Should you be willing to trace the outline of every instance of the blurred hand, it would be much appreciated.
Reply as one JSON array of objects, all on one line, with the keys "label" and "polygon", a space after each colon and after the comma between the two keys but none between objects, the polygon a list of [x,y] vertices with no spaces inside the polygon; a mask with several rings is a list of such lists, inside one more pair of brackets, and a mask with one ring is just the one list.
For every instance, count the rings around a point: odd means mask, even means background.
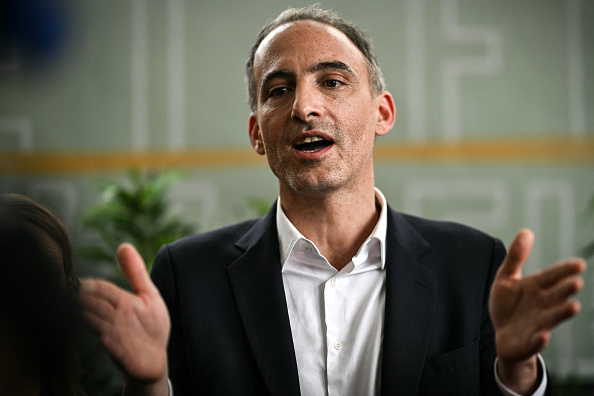
[{"label": "blurred hand", "polygon": [[167,347],[170,329],[170,321],[167,308],[159,292],[151,280],[141,257],[132,244],[121,244],[117,253],[120,264],[126,277],[129,281],[132,289],[131,293],[103,280],[86,279],[81,281],[80,297],[83,304],[85,317],[99,334],[102,343],[116,363],[120,365],[127,377],[128,381],[148,385],[158,383],[163,384],[163,380],[167,381]]},{"label": "blurred hand", "polygon": [[536,354],[547,346],[552,329],[565,320],[577,314],[580,309],[580,303],[569,298],[583,288],[583,281],[580,275],[586,268],[585,261],[577,258],[565,260],[539,272],[525,276],[522,275],[522,268],[530,253],[534,239],[533,232],[524,228],[516,236],[509,248],[507,256],[497,273],[492,286],[490,298],[490,312],[496,335],[496,348],[499,361],[498,366],[502,380],[507,384],[506,377],[513,383],[517,380],[526,380],[532,377],[536,382]]}]

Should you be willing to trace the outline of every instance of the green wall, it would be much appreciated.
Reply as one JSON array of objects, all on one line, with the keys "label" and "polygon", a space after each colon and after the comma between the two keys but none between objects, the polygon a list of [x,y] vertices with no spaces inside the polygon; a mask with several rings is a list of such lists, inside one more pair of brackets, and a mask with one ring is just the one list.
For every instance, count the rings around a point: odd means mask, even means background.
[{"label": "green wall", "polygon": [[[286,7],[307,5],[305,1],[239,0],[200,1],[182,0],[75,0],[57,3],[66,14],[67,33],[56,55],[43,64],[34,63],[21,52],[3,48],[0,60],[0,159],[2,154],[58,152],[71,153],[152,149],[162,151],[178,149],[247,148],[247,108],[243,69],[247,52],[262,24]],[[539,139],[547,137],[592,138],[594,129],[594,2],[587,0],[388,0],[376,1],[334,0],[321,3],[362,26],[374,38],[389,89],[395,97],[398,113],[396,128],[378,141],[378,145],[395,145],[416,142],[461,142],[479,139]],[[538,238],[528,271],[536,270],[562,257],[579,254],[581,248],[594,239],[594,223],[585,216],[588,201],[594,196],[594,161],[579,163],[558,160],[553,153],[545,162],[467,161],[442,162],[428,157],[410,163],[397,160],[376,162],[377,182],[393,208],[430,217],[462,221],[498,236],[508,244],[519,227],[530,226]],[[245,206],[249,196],[273,201],[277,193],[276,180],[264,165],[190,167],[186,179],[173,190],[174,209],[205,230],[254,215]],[[87,172],[0,173],[0,191],[22,192],[47,205],[66,222],[76,246],[89,238],[78,221],[79,214],[99,199],[99,181],[124,176],[125,169],[110,171],[99,169]],[[556,330],[545,357],[552,373],[560,377],[576,376],[594,380],[594,279],[591,270],[585,274],[586,287],[579,297],[584,309],[579,317]]]}]

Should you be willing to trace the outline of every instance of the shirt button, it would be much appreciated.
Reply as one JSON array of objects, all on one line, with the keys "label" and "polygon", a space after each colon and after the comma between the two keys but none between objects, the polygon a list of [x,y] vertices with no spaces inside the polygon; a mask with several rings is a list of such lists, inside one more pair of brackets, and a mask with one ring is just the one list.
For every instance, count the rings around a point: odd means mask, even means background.
[{"label": "shirt button", "polygon": [[310,249],[310,248],[309,244],[308,244],[304,242],[302,245],[302,247],[305,251],[309,251]]},{"label": "shirt button", "polygon": [[336,287],[337,286],[337,282],[336,278],[332,278],[330,282],[332,287]]},{"label": "shirt button", "polygon": [[336,340],[334,343],[334,347],[336,350],[340,350],[342,347],[342,343],[340,341]]}]

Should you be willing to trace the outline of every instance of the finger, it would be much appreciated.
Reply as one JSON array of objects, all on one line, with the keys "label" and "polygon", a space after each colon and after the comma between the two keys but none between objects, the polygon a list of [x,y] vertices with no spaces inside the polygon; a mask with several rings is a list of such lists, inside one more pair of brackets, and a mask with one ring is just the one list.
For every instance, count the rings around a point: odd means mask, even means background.
[{"label": "finger", "polygon": [[88,295],[80,295],[80,300],[83,305],[85,312],[89,312],[107,322],[113,322],[114,318],[116,314],[116,308],[112,304],[105,300]]},{"label": "finger", "polygon": [[536,279],[541,287],[547,288],[551,287],[558,282],[566,278],[582,273],[586,268],[585,260],[576,258],[577,259],[569,259],[554,265],[544,270],[536,275]]},{"label": "finger", "polygon": [[88,296],[103,300],[114,306],[117,306],[119,301],[129,292],[107,281],[91,279],[83,279],[80,283],[80,288],[79,292],[81,297]]},{"label": "finger", "polygon": [[134,246],[128,243],[123,243],[118,249],[117,254],[119,262],[126,277],[130,283],[132,289],[135,294],[147,293],[152,294],[157,290],[151,280],[145,265],[144,261]]},{"label": "finger", "polygon": [[518,278],[521,277],[521,270],[530,253],[534,239],[534,234],[528,229],[521,229],[518,233],[510,245],[507,255],[499,271],[501,276]]},{"label": "finger", "polygon": [[541,328],[547,330],[551,330],[558,325],[564,321],[578,314],[581,309],[581,305],[579,301],[571,301],[566,304],[561,304],[552,308],[548,309],[545,313],[541,315]]},{"label": "finger", "polygon": [[584,282],[582,278],[578,276],[567,278],[557,284],[546,292],[543,302],[545,306],[551,306],[562,303],[566,302],[568,298],[580,291],[584,287]]}]

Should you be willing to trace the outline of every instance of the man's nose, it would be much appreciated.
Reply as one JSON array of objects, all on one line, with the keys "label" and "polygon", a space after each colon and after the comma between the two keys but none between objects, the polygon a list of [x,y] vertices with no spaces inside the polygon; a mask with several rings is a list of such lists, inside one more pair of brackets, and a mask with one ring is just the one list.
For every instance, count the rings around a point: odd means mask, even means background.
[{"label": "man's nose", "polygon": [[321,98],[321,93],[313,87],[306,84],[301,85],[296,87],[295,92],[293,107],[291,115],[293,119],[298,119],[305,122],[313,118],[322,116],[323,108]]}]

